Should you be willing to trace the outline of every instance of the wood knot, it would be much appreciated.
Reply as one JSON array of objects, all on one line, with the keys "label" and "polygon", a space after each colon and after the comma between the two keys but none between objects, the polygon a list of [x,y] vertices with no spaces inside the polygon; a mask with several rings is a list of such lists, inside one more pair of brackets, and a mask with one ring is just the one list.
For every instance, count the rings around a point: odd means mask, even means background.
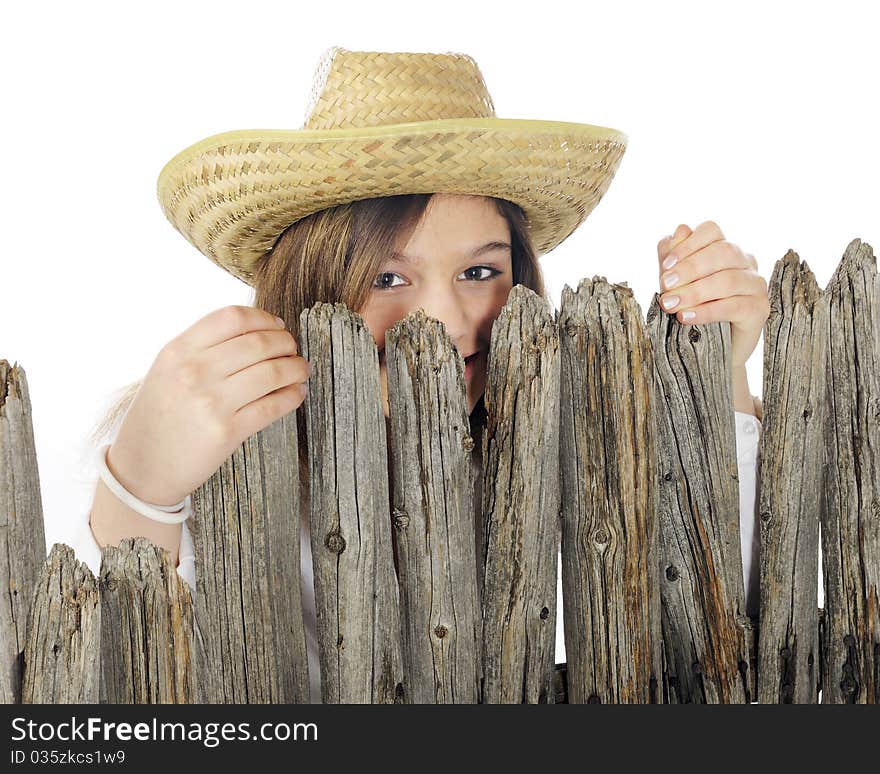
[{"label": "wood knot", "polygon": [[343,537],[339,531],[334,530],[327,534],[324,542],[327,549],[331,552],[337,554],[341,554],[345,549],[346,543]]},{"label": "wood knot", "polygon": [[608,542],[609,538],[609,534],[607,530],[603,528],[599,528],[594,534],[594,541],[599,544],[604,544]]},{"label": "wood knot", "polygon": [[549,616],[549,610],[546,606],[541,609],[540,614],[540,619],[542,620],[546,620]]},{"label": "wood knot", "polygon": [[464,450],[468,451],[472,451],[474,447],[474,442],[473,438],[469,434],[465,434],[462,438],[462,446]]},{"label": "wood knot", "polygon": [[104,586],[106,590],[111,592],[116,590],[117,586],[117,582],[113,579],[109,579],[105,581]]},{"label": "wood knot", "polygon": [[812,406],[808,403],[804,410],[802,415],[805,420],[809,420],[813,413]]},{"label": "wood knot", "polygon": [[701,338],[701,334],[699,330],[692,326],[688,333],[688,338],[691,343],[697,343]]},{"label": "wood knot", "polygon": [[587,700],[587,704],[601,704],[601,700],[599,696],[595,694],[593,694],[589,696]]},{"label": "wood knot", "polygon": [[580,334],[585,328],[585,326],[577,324],[574,320],[570,319],[565,322],[564,329],[566,334],[571,337],[574,337]]},{"label": "wood knot", "polygon": [[663,477],[664,481],[669,481],[673,480],[673,474],[670,472],[666,472]]},{"label": "wood knot", "polygon": [[395,528],[399,531],[403,531],[409,526],[410,518],[407,512],[396,507],[393,512],[393,521]]},{"label": "wood knot", "polygon": [[676,581],[680,576],[678,569],[674,566],[670,565],[665,571],[666,577],[669,581]]},{"label": "wood knot", "polygon": [[441,624],[435,627],[434,632],[435,636],[441,639],[445,637],[448,632],[448,628]]},{"label": "wood knot", "polygon": [[791,656],[791,652],[790,648],[786,647],[783,647],[780,651],[780,656],[784,659],[789,659]]},{"label": "wood knot", "polygon": [[762,522],[766,523],[770,521],[771,519],[771,514],[769,511],[765,511],[760,514],[760,518]]}]

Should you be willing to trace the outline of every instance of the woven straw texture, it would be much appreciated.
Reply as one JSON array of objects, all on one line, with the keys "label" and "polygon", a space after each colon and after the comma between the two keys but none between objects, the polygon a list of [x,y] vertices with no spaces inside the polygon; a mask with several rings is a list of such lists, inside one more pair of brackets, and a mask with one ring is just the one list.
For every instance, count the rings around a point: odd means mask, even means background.
[{"label": "woven straw texture", "polygon": [[157,187],[160,205],[173,226],[205,256],[246,283],[251,284],[255,265],[289,224],[319,210],[360,199],[412,193],[455,193],[500,197],[522,206],[536,251],[541,256],[562,242],[585,220],[609,187],[626,147],[626,135],[610,128],[578,123],[496,118],[492,101],[475,61],[465,54],[354,52],[332,47],[322,57],[317,66],[303,128],[296,130],[243,130],[214,135],[178,153],[161,171]]}]

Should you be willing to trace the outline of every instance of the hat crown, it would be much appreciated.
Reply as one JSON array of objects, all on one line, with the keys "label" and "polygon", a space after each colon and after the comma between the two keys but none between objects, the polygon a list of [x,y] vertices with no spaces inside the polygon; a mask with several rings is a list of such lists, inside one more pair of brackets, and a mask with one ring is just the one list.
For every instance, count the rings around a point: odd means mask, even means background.
[{"label": "hat crown", "polygon": [[324,130],[459,118],[495,118],[494,106],[479,68],[472,57],[461,53],[400,53],[351,51],[338,47],[331,47],[324,52],[317,66],[303,126],[304,130]]}]

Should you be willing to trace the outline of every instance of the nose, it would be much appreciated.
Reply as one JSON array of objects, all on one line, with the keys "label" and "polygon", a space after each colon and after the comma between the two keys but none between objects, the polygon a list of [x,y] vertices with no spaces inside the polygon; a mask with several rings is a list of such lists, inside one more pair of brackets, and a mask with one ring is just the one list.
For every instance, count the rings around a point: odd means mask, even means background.
[{"label": "nose", "polygon": [[420,307],[427,316],[438,320],[444,324],[447,334],[462,355],[476,347],[474,332],[470,330],[471,326],[467,308],[468,299],[451,287],[435,287],[426,290],[425,294],[421,300]]}]

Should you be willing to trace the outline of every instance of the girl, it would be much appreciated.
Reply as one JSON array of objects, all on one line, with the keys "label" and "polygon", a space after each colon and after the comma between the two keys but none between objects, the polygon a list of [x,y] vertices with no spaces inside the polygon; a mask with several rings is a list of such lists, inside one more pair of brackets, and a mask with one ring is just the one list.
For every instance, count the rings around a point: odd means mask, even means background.
[{"label": "girl", "polygon": [[[185,581],[196,587],[192,543],[185,525],[191,492],[207,480],[245,439],[297,408],[305,399],[310,366],[297,352],[299,312],[319,301],[344,303],[363,317],[377,344],[386,421],[389,414],[384,350],[385,331],[416,308],[441,321],[466,363],[465,379],[472,434],[477,442],[486,418],[483,401],[491,330],[514,284],[522,283],[546,299],[538,257],[570,235],[600,199],[615,172],[625,138],[613,130],[585,125],[496,119],[476,64],[464,55],[388,54],[331,49],[319,66],[306,126],[297,132],[237,132],[210,138],[177,155],[160,174],[160,202],[176,227],[214,262],[254,286],[253,306],[224,307],[208,314],[164,346],[143,381],[131,385],[92,435],[95,442],[114,436],[98,450],[101,471],[88,523],[83,522],[79,554],[98,570],[101,546],[142,535],[168,551]],[[758,422],[744,371],[769,312],[766,286],[752,257],[726,241],[716,224],[708,221],[692,231],[683,224],[657,244],[666,298],[679,298],[668,310],[690,325],[730,320],[740,480],[744,578],[751,608],[755,606],[754,505]],[[321,701],[307,510],[303,515],[301,562],[312,702]],[[301,480],[308,481],[304,412],[297,413]],[[473,463],[479,466],[481,443],[474,443]]]}]

